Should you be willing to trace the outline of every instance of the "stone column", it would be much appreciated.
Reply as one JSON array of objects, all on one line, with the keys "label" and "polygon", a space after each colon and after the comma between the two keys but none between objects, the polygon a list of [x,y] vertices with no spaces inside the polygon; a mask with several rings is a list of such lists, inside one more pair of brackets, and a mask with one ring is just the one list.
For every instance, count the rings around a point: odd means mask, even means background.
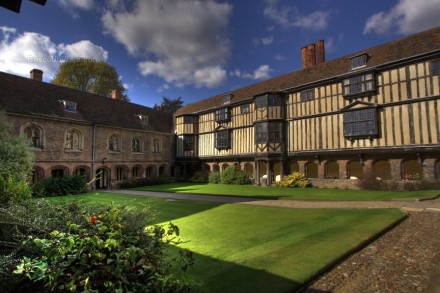
[{"label": "stone column", "polygon": [[336,162],[339,164],[339,178],[342,179],[347,179],[348,177],[348,172],[347,167],[348,169],[348,164],[349,160],[340,160]]},{"label": "stone column", "polygon": [[299,172],[300,172],[304,174],[306,174],[306,164],[309,162],[307,161],[297,161],[299,166]]},{"label": "stone column", "polygon": [[436,175],[436,163],[437,163],[436,159],[425,159],[423,162],[423,179],[427,181],[435,181],[437,180]]},{"label": "stone column", "polygon": [[401,167],[402,161],[401,159],[390,159],[389,161],[390,165],[391,173],[392,180],[399,181],[402,179],[402,171]]},{"label": "stone column", "polygon": [[324,179],[325,177],[325,166],[326,162],[317,162],[318,166],[318,178],[320,179]]},{"label": "stone column", "polygon": [[255,175],[255,181],[256,185],[260,185],[260,174],[259,176],[260,170],[260,163],[257,159],[257,161],[255,161],[255,171],[254,169]]}]

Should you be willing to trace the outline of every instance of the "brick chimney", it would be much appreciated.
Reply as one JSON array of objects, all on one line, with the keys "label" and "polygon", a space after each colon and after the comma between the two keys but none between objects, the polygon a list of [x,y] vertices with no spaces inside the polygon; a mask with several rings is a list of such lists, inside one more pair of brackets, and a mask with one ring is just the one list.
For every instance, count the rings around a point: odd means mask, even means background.
[{"label": "brick chimney", "polygon": [[32,69],[30,72],[30,78],[33,80],[39,81],[43,81],[43,71],[38,69]]},{"label": "brick chimney", "polygon": [[310,44],[307,46],[307,50],[308,66],[309,67],[316,65],[316,49],[315,44]]},{"label": "brick chimney", "polygon": [[120,92],[117,90],[112,90],[112,93],[111,98],[115,100],[122,100],[122,96]]},{"label": "brick chimney", "polygon": [[315,65],[320,64],[325,62],[325,52],[324,41],[320,40],[315,43],[310,44],[306,46],[301,49],[302,57],[302,68],[306,68],[311,67]]},{"label": "brick chimney", "polygon": [[320,64],[325,62],[325,53],[324,40],[318,40],[315,45],[316,45],[316,64]]}]

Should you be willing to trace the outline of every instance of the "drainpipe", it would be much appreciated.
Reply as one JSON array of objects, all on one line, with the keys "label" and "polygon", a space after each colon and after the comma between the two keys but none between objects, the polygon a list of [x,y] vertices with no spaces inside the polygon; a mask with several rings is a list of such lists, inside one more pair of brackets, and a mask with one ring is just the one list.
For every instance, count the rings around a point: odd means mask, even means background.
[{"label": "drainpipe", "polygon": [[[94,171],[95,165],[95,157],[96,139],[96,124],[93,124],[92,145],[92,153],[91,170],[91,177],[94,178],[95,174],[95,169]],[[91,189],[96,189],[95,182],[96,181],[93,181],[92,186],[93,188]]]}]

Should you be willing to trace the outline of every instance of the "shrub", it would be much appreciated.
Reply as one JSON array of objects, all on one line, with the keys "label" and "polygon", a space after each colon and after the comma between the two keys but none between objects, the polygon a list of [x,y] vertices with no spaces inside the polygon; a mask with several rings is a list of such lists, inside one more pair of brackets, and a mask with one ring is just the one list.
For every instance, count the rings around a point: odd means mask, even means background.
[{"label": "shrub", "polygon": [[308,179],[303,173],[299,172],[293,172],[293,173],[289,175],[282,178],[282,180],[275,183],[275,187],[298,187],[302,188],[309,187],[312,185]]},{"label": "shrub", "polygon": [[220,175],[220,182],[223,184],[227,184],[232,185],[230,184],[241,185],[250,184],[252,183],[250,179],[249,180],[249,175],[240,170],[238,166],[234,165],[230,166],[228,166]]},{"label": "shrub", "polygon": [[9,176],[5,178],[0,174],[0,205],[7,206],[20,201],[30,198],[32,195],[32,191],[29,185],[26,181],[19,180],[12,176]]},{"label": "shrub", "polygon": [[190,182],[197,183],[205,183],[209,182],[209,173],[205,171],[197,171],[194,175],[190,180]]},{"label": "shrub", "polygon": [[86,179],[82,176],[78,175],[72,175],[74,176],[55,177],[44,179],[36,183],[33,187],[33,193],[35,197],[48,197],[55,196],[72,195],[79,194],[87,192],[87,183]]},{"label": "shrub", "polygon": [[[79,291],[112,292],[118,291],[145,292],[187,292],[195,286],[193,283],[173,275],[172,265],[176,259],[170,259],[166,251],[168,244],[178,244],[179,228],[171,223],[167,228],[160,226],[145,227],[151,219],[150,209],[132,210],[124,207],[104,206],[89,207],[79,202],[56,205],[39,200],[37,204],[29,203],[9,209],[6,213],[4,209],[0,214],[2,226],[8,221],[20,231],[19,239],[26,235],[25,242],[19,241],[14,252],[0,258],[1,279],[0,290],[15,291],[58,291],[62,292]],[[193,263],[191,252],[182,250],[180,255],[182,269]],[[16,216],[17,209],[21,217],[26,210],[25,221],[19,221]],[[47,214],[43,219],[43,211]],[[71,214],[71,218],[65,216]]]},{"label": "shrub", "polygon": [[208,182],[211,183],[215,184],[219,184],[221,180],[220,175],[220,173],[218,172],[212,172],[214,173],[210,173],[208,177]]}]

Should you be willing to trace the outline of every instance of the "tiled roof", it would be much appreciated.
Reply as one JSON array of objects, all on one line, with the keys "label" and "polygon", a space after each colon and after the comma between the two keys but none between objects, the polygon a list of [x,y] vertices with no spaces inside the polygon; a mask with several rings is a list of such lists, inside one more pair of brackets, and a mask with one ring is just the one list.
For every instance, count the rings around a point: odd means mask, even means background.
[{"label": "tiled roof", "polygon": [[[172,133],[173,127],[173,123],[172,114],[158,111],[139,105],[109,98],[51,84],[0,72],[0,109],[6,110],[6,112],[19,114],[30,115],[60,119],[66,119],[101,125],[167,133]],[[73,112],[65,111],[62,101],[64,100],[77,103],[77,111]],[[148,124],[142,124],[138,114],[148,116]]]},{"label": "tiled roof", "polygon": [[[217,95],[188,105],[179,109],[175,114],[177,116],[197,113],[205,110],[223,106],[223,96],[230,93],[234,95],[231,104],[238,103],[251,99],[254,96],[263,93],[274,91],[282,91],[319,81],[350,73],[351,69],[351,57],[365,53],[367,53],[369,57],[367,68],[375,67],[430,52],[440,51],[440,27],[437,27],[415,34],[378,46],[371,48],[329,61],[307,68],[295,71],[270,79],[245,87],[230,92]],[[299,57],[301,52],[298,52]]]}]

